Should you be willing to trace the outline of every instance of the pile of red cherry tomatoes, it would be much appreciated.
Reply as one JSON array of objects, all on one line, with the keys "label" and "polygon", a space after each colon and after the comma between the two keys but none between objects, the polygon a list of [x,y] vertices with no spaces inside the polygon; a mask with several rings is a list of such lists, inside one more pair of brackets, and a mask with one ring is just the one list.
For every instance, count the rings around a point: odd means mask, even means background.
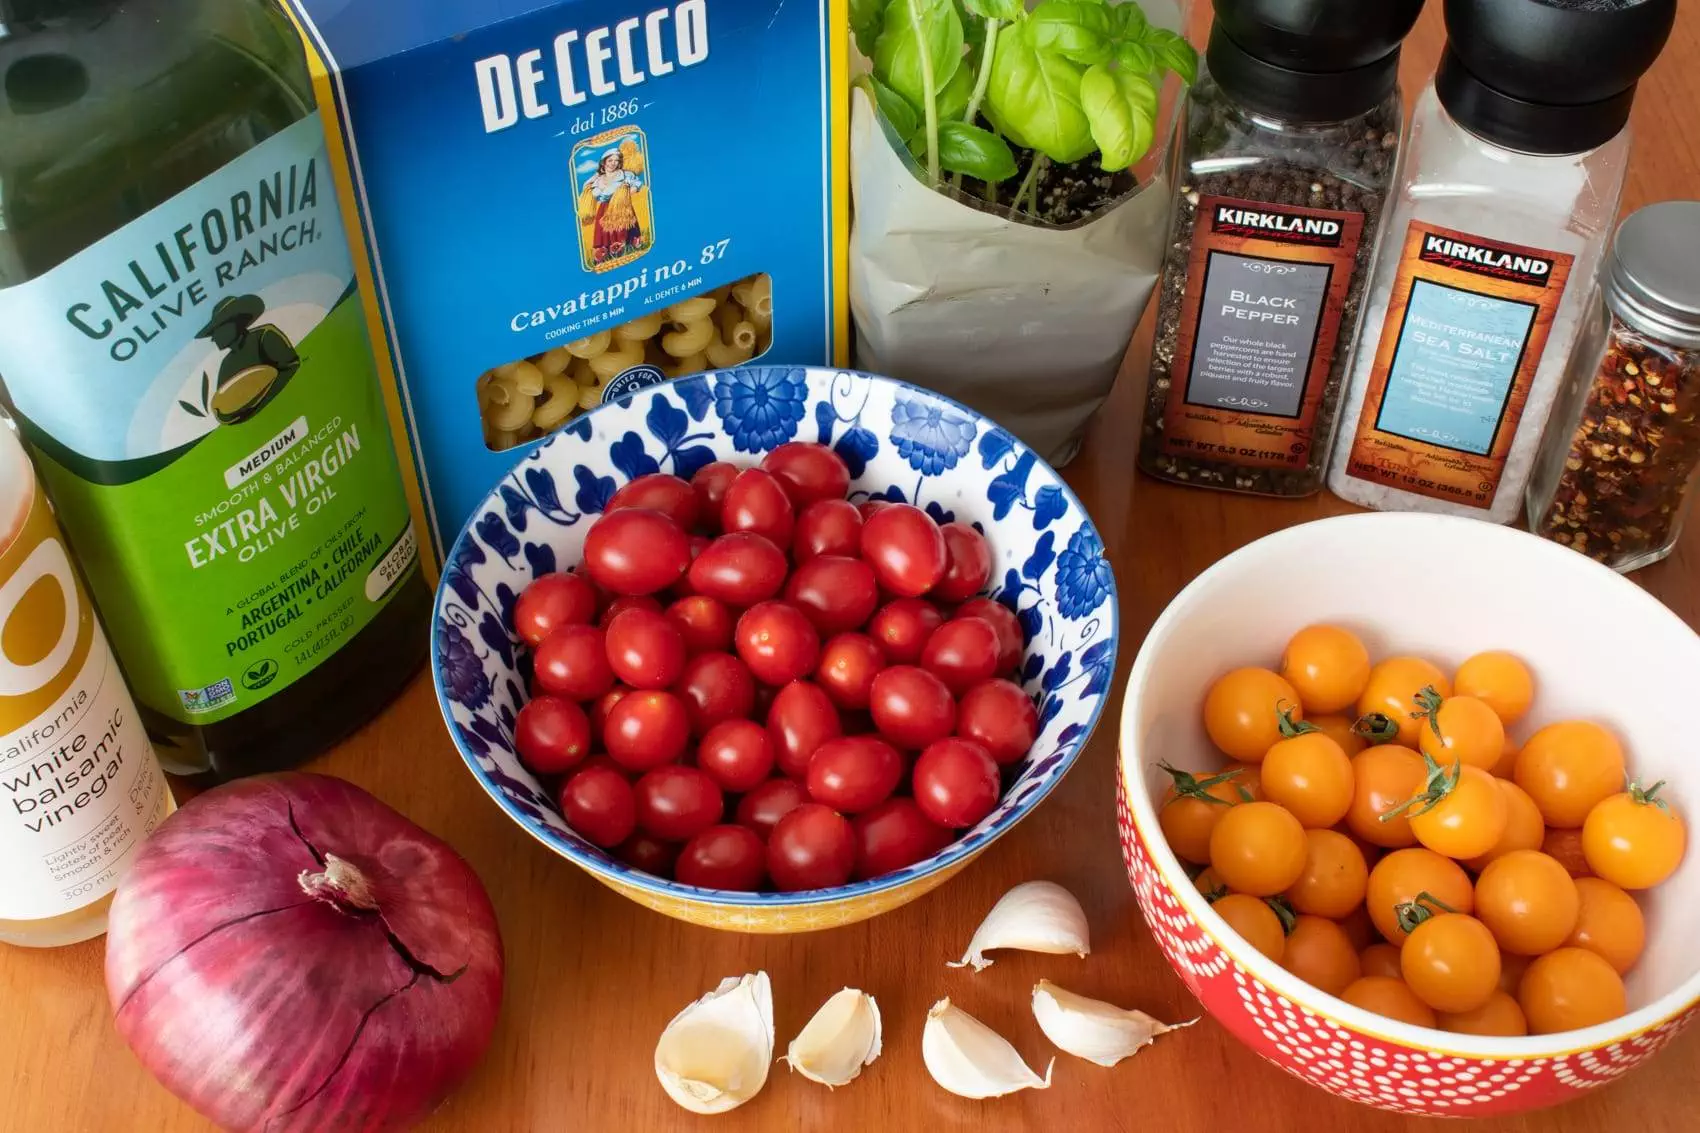
[{"label": "pile of red cherry tomatoes", "polygon": [[993,811],[1005,788],[1004,773],[1022,761],[1037,736],[1038,716],[1033,700],[1012,680],[1024,649],[1019,621],[1007,607],[978,595],[993,571],[990,549],[980,531],[962,522],[940,524],[918,507],[881,501],[849,503],[850,472],[840,457],[824,446],[789,442],[770,452],[756,469],[716,461],[686,480],[657,472],[620,488],[586,535],[582,567],[537,578],[516,600],[513,629],[532,652],[532,697],[516,719],[515,747],[529,769],[556,787],[560,812],[574,831],[644,871],[695,886],[740,891],[821,889],[886,874],[931,856]]}]

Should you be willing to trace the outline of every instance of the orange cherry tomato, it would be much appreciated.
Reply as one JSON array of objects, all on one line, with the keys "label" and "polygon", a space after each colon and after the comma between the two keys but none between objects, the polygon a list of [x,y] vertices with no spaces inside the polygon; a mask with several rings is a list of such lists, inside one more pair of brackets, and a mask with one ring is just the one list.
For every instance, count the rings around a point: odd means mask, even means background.
[{"label": "orange cherry tomato", "polygon": [[1399,947],[1385,942],[1376,942],[1363,949],[1359,956],[1362,976],[1378,976],[1402,979],[1401,958],[1401,951]]},{"label": "orange cherry tomato", "polygon": [[1531,798],[1510,779],[1493,779],[1506,800],[1506,823],[1500,838],[1488,852],[1464,862],[1469,869],[1478,873],[1493,860],[1516,849],[1540,849],[1545,832],[1541,814]]},{"label": "orange cherry tomato", "polygon": [[1378,931],[1391,943],[1402,946],[1408,934],[1399,922],[1398,907],[1415,901],[1425,894],[1447,911],[1468,914],[1475,910],[1475,897],[1469,877],[1457,863],[1426,848],[1414,847],[1387,854],[1370,872],[1366,889],[1366,905]]},{"label": "orange cherry tomato", "polygon": [[1211,907],[1237,933],[1258,951],[1278,963],[1283,960],[1286,938],[1281,919],[1265,900],[1240,893],[1232,893],[1213,902]]},{"label": "orange cherry tomato", "polygon": [[1352,759],[1354,794],[1347,816],[1347,824],[1352,833],[1376,846],[1395,848],[1413,845],[1416,840],[1407,817],[1401,814],[1383,823],[1380,816],[1394,809],[1421,789],[1425,778],[1423,761],[1413,751],[1396,745],[1385,744],[1367,748]]},{"label": "orange cherry tomato", "polygon": [[1271,746],[1281,740],[1279,710],[1290,709],[1296,718],[1303,718],[1298,694],[1288,682],[1272,671],[1260,668],[1242,668],[1231,671],[1217,680],[1207,692],[1203,709],[1205,728],[1212,742],[1231,758],[1248,763],[1259,763]]},{"label": "orange cherry tomato", "polygon": [[1539,850],[1561,863],[1574,879],[1593,875],[1583,851],[1582,830],[1578,828],[1556,828],[1548,827]]},{"label": "orange cherry tomato", "polygon": [[1514,779],[1516,761],[1521,749],[1521,744],[1507,736],[1501,756],[1492,769],[1492,773],[1497,778],[1508,780]]},{"label": "orange cherry tomato", "polygon": [[1281,675],[1299,694],[1300,701],[1307,712],[1338,712],[1354,704],[1367,683],[1371,667],[1369,653],[1359,638],[1349,631],[1333,625],[1313,625],[1300,630],[1289,642],[1282,656]]},{"label": "orange cherry tomato", "polygon": [[1663,782],[1644,789],[1636,784],[1597,803],[1587,815],[1582,828],[1583,854],[1593,873],[1625,889],[1648,889],[1667,879],[1679,866],[1685,851],[1686,836],[1683,822],[1658,795]]},{"label": "orange cherry tomato", "polygon": [[1644,914],[1634,897],[1609,881],[1593,877],[1574,879],[1580,903],[1576,925],[1564,943],[1568,947],[1580,947],[1599,954],[1620,974],[1627,974],[1639,959],[1645,947],[1646,935]]},{"label": "orange cherry tomato", "polygon": [[1306,846],[1306,861],[1300,876],[1283,894],[1296,912],[1337,920],[1347,917],[1363,903],[1367,885],[1368,869],[1361,851],[1348,837],[1333,830],[1305,830]]},{"label": "orange cherry tomato", "polygon": [[1397,742],[1412,749],[1417,746],[1421,723],[1417,696],[1426,687],[1433,687],[1442,698],[1452,695],[1452,688],[1444,673],[1430,662],[1416,657],[1400,656],[1387,659],[1374,666],[1356,707],[1359,718],[1376,714],[1386,718],[1397,730]]},{"label": "orange cherry tomato", "polygon": [[1379,941],[1379,934],[1366,910],[1361,903],[1350,914],[1336,921],[1356,949],[1360,952],[1371,944]]},{"label": "orange cherry tomato", "polygon": [[1402,979],[1383,976],[1363,976],[1339,993],[1341,999],[1371,1013],[1418,1026],[1433,1028],[1438,1024],[1432,1009],[1418,997]]},{"label": "orange cherry tomato", "polygon": [[1307,828],[1328,828],[1344,818],[1353,801],[1353,771],[1351,762],[1336,742],[1320,731],[1310,730],[1284,738],[1270,748],[1260,766],[1260,777],[1264,798],[1287,809]]},{"label": "orange cherry tomato", "polygon": [[1505,725],[1514,724],[1527,714],[1534,698],[1534,679],[1528,667],[1513,654],[1502,651],[1488,651],[1471,656],[1457,670],[1453,683],[1454,695],[1471,697],[1486,703]]},{"label": "orange cherry tomato", "polygon": [[1528,1025],[1521,1008],[1514,997],[1502,990],[1495,990],[1484,1004],[1471,1011],[1459,1013],[1440,1013],[1437,1018],[1440,1029],[1455,1033],[1500,1037],[1520,1037],[1528,1034]]},{"label": "orange cherry tomato", "polygon": [[1360,959],[1345,932],[1334,921],[1319,917],[1300,915],[1286,939],[1281,963],[1290,972],[1307,983],[1331,995],[1337,995],[1360,976]]},{"label": "orange cherry tomato", "polygon": [[1513,778],[1535,801],[1549,827],[1581,827],[1590,810],[1602,800],[1622,790],[1625,779],[1625,757],[1620,743],[1610,731],[1590,721],[1569,721],[1546,726],[1530,737],[1519,752]]},{"label": "orange cherry tomato", "polygon": [[1197,873],[1193,879],[1195,889],[1206,898],[1207,902],[1213,902],[1228,895],[1229,890],[1212,868],[1206,867]]},{"label": "orange cherry tomato", "polygon": [[1216,824],[1210,839],[1210,865],[1232,891],[1258,897],[1273,896],[1290,887],[1303,873],[1308,852],[1304,828],[1289,812],[1271,802],[1252,802],[1229,808]]},{"label": "orange cherry tomato", "polygon": [[1234,787],[1243,775],[1234,771],[1197,775],[1159,764],[1173,779],[1158,813],[1159,825],[1172,850],[1182,859],[1195,864],[1208,864],[1210,836],[1221,816],[1243,800]]},{"label": "orange cherry tomato", "polygon": [[1238,772],[1233,780],[1234,788],[1240,802],[1262,801],[1263,795],[1258,765],[1235,761],[1225,764],[1221,773]]},{"label": "orange cherry tomato", "polygon": [[1518,999],[1532,1034],[1550,1034],[1580,1029],[1621,1017],[1627,1010],[1625,990],[1620,976],[1604,958],[1586,949],[1561,947],[1532,961],[1520,984]]},{"label": "orange cherry tomato", "polygon": [[1418,747],[1445,767],[1457,762],[1491,771],[1503,755],[1506,740],[1503,723],[1487,703],[1478,699],[1456,695],[1443,700],[1437,695],[1429,697],[1426,689],[1419,702],[1428,712],[1420,725]]},{"label": "orange cherry tomato", "polygon": [[1526,971],[1532,957],[1501,951],[1501,969],[1499,983],[1500,989],[1515,998],[1523,975]]},{"label": "orange cherry tomato", "polygon": [[1429,1006],[1440,1012],[1459,1013],[1476,1010],[1487,1002],[1496,990],[1500,971],[1500,951],[1491,931],[1475,917],[1461,914],[1441,913],[1427,917],[1412,929],[1401,948],[1401,974],[1412,991]]},{"label": "orange cherry tomato", "polygon": [[1488,926],[1504,951],[1537,957],[1561,946],[1575,928],[1581,903],[1574,880],[1556,860],[1539,851],[1521,850],[1504,855],[1486,867],[1477,880],[1475,896],[1476,915]]},{"label": "orange cherry tomato", "polygon": [[1354,757],[1368,745],[1368,741],[1354,730],[1354,720],[1344,715],[1336,714],[1322,714],[1308,717],[1306,721],[1335,741],[1349,758]]},{"label": "orange cherry tomato", "polygon": [[1488,852],[1497,844],[1507,824],[1509,805],[1496,780],[1480,767],[1456,764],[1444,770],[1431,760],[1428,765],[1430,788],[1409,813],[1411,830],[1419,842],[1430,849],[1456,859],[1469,859]]}]

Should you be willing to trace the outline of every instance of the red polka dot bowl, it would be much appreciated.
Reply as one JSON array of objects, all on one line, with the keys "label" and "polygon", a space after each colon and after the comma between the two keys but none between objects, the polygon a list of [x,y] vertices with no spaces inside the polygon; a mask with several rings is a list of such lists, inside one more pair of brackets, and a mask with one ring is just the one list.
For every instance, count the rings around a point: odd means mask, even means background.
[{"label": "red polka dot bowl", "polygon": [[1323,520],[1276,533],[1221,560],[1184,589],[1153,626],[1132,669],[1121,717],[1118,822],[1122,855],[1146,923],[1178,975],[1214,1018],[1255,1052],[1297,1077],[1341,1097],[1391,1111],[1438,1116],[1501,1116],[1559,1104],[1624,1075],[1668,1044],[1694,1014],[1700,980],[1700,854],[1690,854],[1667,883],[1639,896],[1647,917],[1648,948],[1626,979],[1629,1014],[1586,1030],[1522,1038],[1477,1037],[1421,1028],[1368,1013],[1302,982],[1250,946],[1211,909],[1161,835],[1155,808],[1169,782],[1158,760],[1197,772],[1222,765],[1203,730],[1200,707],[1210,681],[1240,664],[1275,665],[1289,635],[1306,624],[1327,621],[1357,630],[1376,657],[1402,651],[1424,655],[1449,669],[1480,649],[1514,650],[1529,662],[1538,680],[1535,710],[1511,732],[1517,740],[1556,718],[1590,716],[1612,727],[1624,741],[1632,773],[1645,781],[1665,779],[1672,802],[1691,819],[1700,814],[1700,766],[1689,741],[1700,640],[1681,620],[1635,584],[1563,547],[1508,528],[1443,516],[1383,513]]}]

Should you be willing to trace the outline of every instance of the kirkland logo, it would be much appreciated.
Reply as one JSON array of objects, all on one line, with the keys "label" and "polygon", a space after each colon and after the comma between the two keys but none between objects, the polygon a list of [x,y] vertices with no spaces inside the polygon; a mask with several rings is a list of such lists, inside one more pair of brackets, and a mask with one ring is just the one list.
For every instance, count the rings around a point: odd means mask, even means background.
[{"label": "kirkland logo", "polygon": [[1420,258],[1424,262],[1489,277],[1543,288],[1548,285],[1554,264],[1552,260],[1498,247],[1484,246],[1456,238],[1431,234],[1424,237]]},{"label": "kirkland logo", "polygon": [[1343,225],[1339,219],[1274,210],[1257,210],[1227,205],[1216,206],[1213,228],[1216,233],[1250,238],[1273,239],[1287,243],[1340,248],[1343,236]]}]

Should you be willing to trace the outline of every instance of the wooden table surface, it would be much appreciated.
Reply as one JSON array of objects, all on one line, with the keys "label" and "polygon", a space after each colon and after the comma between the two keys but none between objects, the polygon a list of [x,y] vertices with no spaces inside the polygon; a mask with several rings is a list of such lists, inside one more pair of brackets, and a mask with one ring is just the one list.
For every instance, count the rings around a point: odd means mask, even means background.
[{"label": "wooden table surface", "polygon": [[[783,1130],[1035,1129],[1054,1122],[1079,1130],[1209,1131],[1250,1126],[1266,1133],[1405,1130],[1419,1123],[1334,1099],[1265,1064],[1208,1019],[1111,1070],[1063,1056],[1052,1089],[979,1104],[945,1094],[925,1074],[918,1047],[926,1009],[944,994],[1002,1031],[1038,1066],[1053,1053],[1027,1009],[1028,990],[1040,976],[1177,1021],[1199,1012],[1143,927],[1117,852],[1113,813],[1114,717],[1108,717],[1066,782],[1039,811],[938,892],[871,922],[804,937],[745,937],[687,926],[635,906],[529,839],[477,789],[446,735],[425,677],[351,741],[311,765],[363,785],[460,849],[487,884],[503,927],[508,968],[505,1004],[494,1044],[478,1071],[427,1126],[440,1131],[639,1131],[701,1128]],[[119,1041],[109,1021],[99,941],[51,952],[0,948],[0,1132],[201,1131],[209,1126],[153,1082]],[[1180,587],[1225,553],[1283,526],[1350,509],[1330,497],[1277,503],[1172,488],[1134,477],[1131,456],[1144,370],[1143,334],[1086,450],[1066,474],[1101,529],[1119,583],[1126,636],[1119,663],[1125,674],[1145,630]],[[776,1067],[762,1095],[722,1119],[692,1118],[668,1101],[654,1079],[650,1057],[659,1031],[678,1009],[726,976],[761,969],[771,974],[781,1048],[829,993],[850,984],[877,995],[886,1023],[884,1056],[853,1085],[833,1093]],[[1686,3],[1672,44],[1641,90],[1628,204],[1700,194],[1700,67],[1700,11]],[[1700,1128],[1692,1078],[1700,1068],[1700,1027],[1627,1079],[1557,1110],[1525,1118],[1471,1123],[1483,1132],[1672,1133]],[[1052,878],[1079,895],[1091,920],[1094,951],[1086,961],[1009,953],[983,975],[947,969],[988,907],[1013,883]],[[1693,529],[1670,560],[1635,577],[1692,625],[1700,625],[1700,529]],[[1440,5],[1433,2],[1406,49],[1406,91],[1416,91],[1439,56]]]}]

